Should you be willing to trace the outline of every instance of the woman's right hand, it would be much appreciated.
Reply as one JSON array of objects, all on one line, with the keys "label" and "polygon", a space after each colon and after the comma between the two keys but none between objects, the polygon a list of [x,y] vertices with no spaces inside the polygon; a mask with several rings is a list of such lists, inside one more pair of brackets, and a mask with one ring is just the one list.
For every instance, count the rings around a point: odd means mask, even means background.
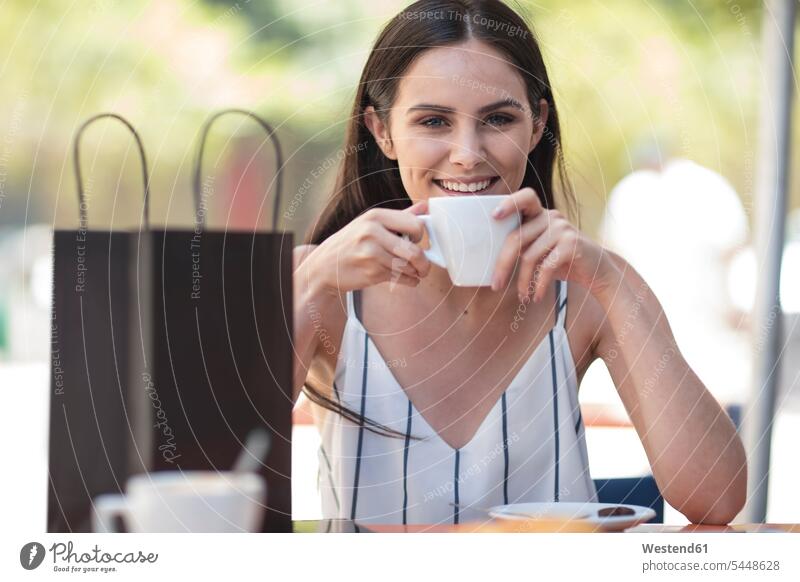
[{"label": "woman's right hand", "polygon": [[365,288],[380,283],[388,281],[414,287],[430,271],[430,264],[420,246],[416,244],[422,240],[424,233],[423,222],[415,215],[427,213],[427,201],[422,201],[404,210],[374,208],[364,212],[318,246],[303,263],[308,270],[308,276],[322,286],[327,293],[341,294],[352,290]]}]

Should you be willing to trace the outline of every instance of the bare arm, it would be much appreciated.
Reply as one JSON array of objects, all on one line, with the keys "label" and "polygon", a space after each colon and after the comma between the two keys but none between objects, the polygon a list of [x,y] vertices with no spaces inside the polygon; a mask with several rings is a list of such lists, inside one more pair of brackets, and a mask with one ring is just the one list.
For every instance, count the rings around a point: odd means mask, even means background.
[{"label": "bare arm", "polygon": [[306,261],[318,245],[302,245],[294,248],[294,365],[293,402],[297,401],[319,345],[320,332],[323,328],[323,316],[331,309],[341,305],[341,298],[321,285],[318,277],[313,276],[313,270]]},{"label": "bare arm", "polygon": [[666,500],[693,522],[723,524],[732,520],[742,508],[746,498],[747,469],[744,448],[732,422],[681,355],[659,301],[639,274],[621,257],[609,252],[615,275],[611,284],[594,295],[608,314],[595,350],[606,364],[628,413],[641,439],[658,484]]},{"label": "bare arm", "polygon": [[574,281],[591,292],[606,314],[593,353],[605,361],[625,407],[643,444],[658,484],[666,500],[695,523],[728,523],[740,511],[746,498],[747,467],[744,449],[731,421],[686,362],[679,350],[659,302],[646,283],[626,261],[588,238],[556,210],[543,208],[535,191],[525,188],[505,198],[493,215],[499,219],[519,211],[524,218],[519,228],[508,237],[496,267],[494,288],[499,289],[508,283],[516,260],[521,264],[516,282],[521,300],[527,301],[533,279],[533,301],[539,301],[553,279]]},{"label": "bare arm", "polygon": [[[431,268],[421,248],[414,243],[422,239],[424,231],[421,220],[414,215],[425,212],[426,205],[419,203],[402,211],[374,208],[360,215],[319,245],[303,245],[294,250],[294,378],[293,395],[295,402],[304,384],[321,339],[329,334],[324,322],[334,322],[337,309],[340,316],[344,316],[345,293],[354,289],[361,289],[384,281],[393,280],[400,284],[416,286],[421,276],[425,276]],[[402,239],[398,234],[407,234],[411,240]]]}]

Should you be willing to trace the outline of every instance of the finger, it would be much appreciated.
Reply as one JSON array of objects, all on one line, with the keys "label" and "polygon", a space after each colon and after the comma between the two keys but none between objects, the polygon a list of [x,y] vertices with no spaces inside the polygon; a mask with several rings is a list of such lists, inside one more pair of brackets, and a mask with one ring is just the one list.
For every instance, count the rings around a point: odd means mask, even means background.
[{"label": "finger", "polygon": [[[396,270],[402,271],[410,276],[418,277],[419,274],[414,266],[407,261],[397,256],[385,248],[384,244],[381,243],[379,235],[374,235],[372,240],[368,244],[368,251],[365,259],[370,266],[376,267],[373,273],[373,277],[378,277],[378,280],[383,280],[384,273],[389,271]],[[385,231],[385,236],[401,240],[403,240]]]},{"label": "finger", "polygon": [[377,242],[382,245],[385,250],[393,256],[410,264],[417,276],[426,276],[430,270],[431,266],[429,261],[420,247],[408,240],[394,235],[387,230],[382,233],[378,233]]},{"label": "finger", "polygon": [[495,291],[504,287],[511,276],[516,261],[523,251],[542,235],[550,226],[550,222],[548,213],[543,213],[538,216],[524,223],[509,234],[501,249],[495,269],[493,280],[497,286],[492,286]]},{"label": "finger", "polygon": [[523,216],[532,217],[536,216],[544,210],[538,195],[532,188],[525,188],[509,195],[496,207],[492,214],[493,218],[498,219],[502,219],[516,212],[520,212]]},{"label": "finger", "polygon": [[540,278],[543,266],[542,261],[556,246],[559,241],[558,233],[553,229],[549,229],[528,247],[521,256],[519,273],[517,283],[517,290],[520,298],[528,297],[531,290],[531,281],[535,281]]},{"label": "finger", "polygon": [[415,203],[403,211],[405,212],[417,215],[426,214],[428,213],[428,201],[426,198],[425,200],[421,200]]},{"label": "finger", "polygon": [[533,301],[537,302],[541,301],[546,294],[546,290],[555,277],[556,272],[561,269],[568,260],[567,254],[560,244],[551,250],[551,252],[543,259],[534,288]]},{"label": "finger", "polygon": [[395,284],[399,284],[411,287],[415,287],[419,285],[420,281],[420,278],[406,275],[406,274],[394,272],[389,272],[386,280],[390,283],[390,287]]},{"label": "finger", "polygon": [[413,214],[405,211],[386,209],[373,209],[371,212],[377,220],[381,224],[388,230],[401,234],[408,235],[413,242],[418,242],[422,240],[424,231],[423,221]]},{"label": "finger", "polygon": [[384,249],[384,251],[380,253],[378,259],[380,264],[386,272],[392,272],[396,271],[412,277],[419,278],[420,275],[415,267],[408,261],[395,255]]}]

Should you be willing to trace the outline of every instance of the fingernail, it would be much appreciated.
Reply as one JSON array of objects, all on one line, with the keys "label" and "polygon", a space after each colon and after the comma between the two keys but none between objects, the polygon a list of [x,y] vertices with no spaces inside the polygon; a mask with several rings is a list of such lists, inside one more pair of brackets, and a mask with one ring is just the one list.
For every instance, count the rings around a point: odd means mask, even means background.
[{"label": "fingernail", "polygon": [[499,218],[502,214],[502,206],[498,206],[493,210],[492,215],[495,218]]},{"label": "fingernail", "polygon": [[497,291],[499,288],[499,284],[498,277],[499,276],[495,275],[492,280],[491,287],[493,291]]}]

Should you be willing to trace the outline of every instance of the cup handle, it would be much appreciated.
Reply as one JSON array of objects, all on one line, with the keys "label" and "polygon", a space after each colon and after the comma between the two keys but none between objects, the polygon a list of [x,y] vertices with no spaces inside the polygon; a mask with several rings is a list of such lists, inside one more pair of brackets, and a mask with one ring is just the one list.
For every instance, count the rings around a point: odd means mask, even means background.
[{"label": "cup handle", "polygon": [[447,268],[446,263],[442,255],[441,248],[437,240],[430,215],[419,215],[418,217],[423,220],[423,224],[427,232],[431,247],[430,249],[424,251],[425,256],[433,263],[443,268]]},{"label": "cup handle", "polygon": [[120,533],[120,531],[116,526],[116,517],[124,518],[128,513],[127,502],[124,495],[118,494],[103,494],[95,498],[93,502],[94,508],[92,515],[92,528],[95,533]]}]

